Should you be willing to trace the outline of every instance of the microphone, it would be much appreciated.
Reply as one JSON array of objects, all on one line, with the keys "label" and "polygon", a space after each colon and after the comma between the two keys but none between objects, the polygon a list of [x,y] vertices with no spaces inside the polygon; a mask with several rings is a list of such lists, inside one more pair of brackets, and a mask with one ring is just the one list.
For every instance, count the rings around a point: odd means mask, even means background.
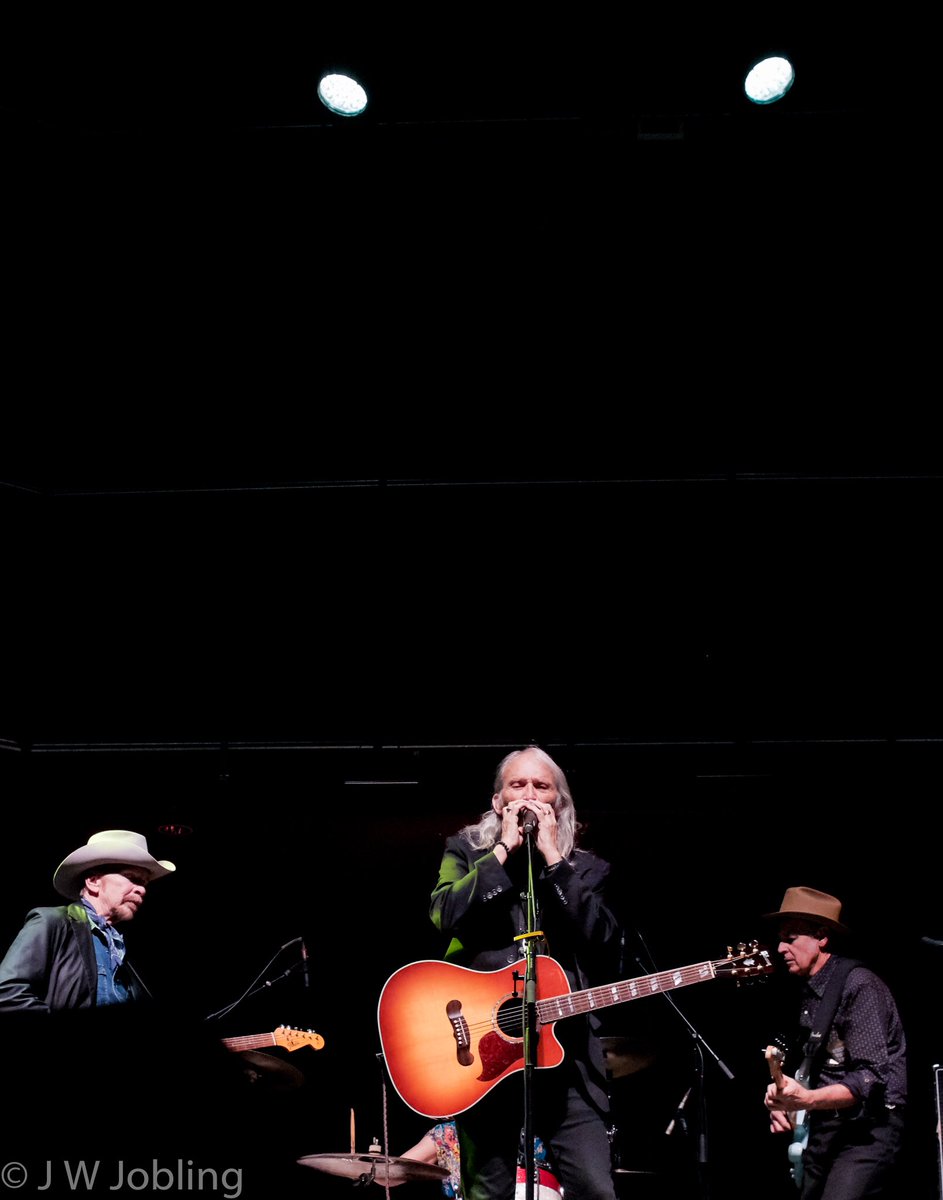
[{"label": "microphone", "polygon": [[533,834],[537,827],[537,818],[533,811],[526,809],[521,809],[519,813],[519,827],[525,835]]},{"label": "microphone", "polygon": [[310,982],[308,962],[308,953],[303,939],[301,939],[301,951],[303,972],[304,984],[305,989],[310,989]]},{"label": "microphone", "polygon": [[294,945],[302,941],[302,939],[300,936],[292,939],[280,947],[280,952],[285,950]]},{"label": "microphone", "polygon": [[685,1129],[684,1109],[693,1087],[688,1087],[671,1121],[665,1131],[665,1136],[670,1136],[675,1128],[676,1123],[680,1123],[682,1130]]}]

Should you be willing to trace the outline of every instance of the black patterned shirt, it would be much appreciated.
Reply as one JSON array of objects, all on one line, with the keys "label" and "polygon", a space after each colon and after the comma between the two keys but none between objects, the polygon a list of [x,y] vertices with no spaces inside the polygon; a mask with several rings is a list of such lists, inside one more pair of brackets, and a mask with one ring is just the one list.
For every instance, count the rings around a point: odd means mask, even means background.
[{"label": "black patterned shirt", "polygon": [[[837,1012],[827,1036],[825,1056],[818,1073],[817,1086],[843,1083],[865,1107],[873,1112],[880,1106],[895,1107],[906,1103],[906,1041],[896,1004],[886,984],[868,968],[861,966],[852,969],[846,979]],[[804,982],[799,1025],[805,1032],[815,1029],[815,1016],[825,990],[836,968],[838,957],[833,954],[823,968]]]}]

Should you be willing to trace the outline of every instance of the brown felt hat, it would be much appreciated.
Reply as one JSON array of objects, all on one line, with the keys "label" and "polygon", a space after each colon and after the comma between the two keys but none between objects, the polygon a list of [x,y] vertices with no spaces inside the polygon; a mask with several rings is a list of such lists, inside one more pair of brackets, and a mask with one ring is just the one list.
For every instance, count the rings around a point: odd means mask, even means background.
[{"label": "brown felt hat", "polygon": [[764,914],[764,919],[782,920],[788,917],[802,918],[820,924],[840,933],[848,932],[847,928],[838,919],[841,913],[841,903],[835,896],[807,887],[800,886],[787,888],[780,909],[776,912]]}]

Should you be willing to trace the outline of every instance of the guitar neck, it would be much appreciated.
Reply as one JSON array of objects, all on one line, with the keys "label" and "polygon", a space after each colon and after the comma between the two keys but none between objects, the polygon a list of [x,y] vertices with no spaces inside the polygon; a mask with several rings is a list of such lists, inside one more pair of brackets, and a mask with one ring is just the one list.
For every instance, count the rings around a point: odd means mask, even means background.
[{"label": "guitar neck", "polygon": [[784,1083],[784,1078],[779,1059],[767,1051],[767,1058],[770,1074],[773,1081],[778,1089],[782,1090]]},{"label": "guitar neck", "polygon": [[[781,1091],[784,1086],[784,1074],[782,1068],[782,1056],[775,1046],[767,1046],[766,1057],[771,1077],[777,1089]],[[795,1131],[798,1121],[805,1115],[803,1113],[789,1112],[787,1116],[790,1124]]]},{"label": "guitar neck", "polygon": [[611,984],[564,994],[537,1001],[536,1008],[538,1019],[543,1025],[565,1017],[584,1013],[701,982],[715,977],[717,973],[714,961],[707,961],[686,967],[655,973]]},{"label": "guitar neck", "polygon": [[222,1038],[221,1040],[226,1047],[233,1051],[241,1051],[250,1050],[277,1045],[274,1033],[261,1034]]}]

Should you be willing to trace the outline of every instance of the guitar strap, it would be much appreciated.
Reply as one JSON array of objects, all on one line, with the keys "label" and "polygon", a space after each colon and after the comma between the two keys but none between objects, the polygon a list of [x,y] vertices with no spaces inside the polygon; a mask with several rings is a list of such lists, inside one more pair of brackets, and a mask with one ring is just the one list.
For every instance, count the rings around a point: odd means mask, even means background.
[{"label": "guitar strap", "polygon": [[849,958],[839,958],[836,962],[835,969],[822,997],[816,1012],[814,1026],[804,1048],[804,1059],[794,1077],[805,1087],[812,1086],[810,1082],[814,1071],[816,1077],[821,1067],[821,1054],[824,1047],[826,1037],[834,1020],[848,974],[856,967],[864,965],[858,960]]}]

